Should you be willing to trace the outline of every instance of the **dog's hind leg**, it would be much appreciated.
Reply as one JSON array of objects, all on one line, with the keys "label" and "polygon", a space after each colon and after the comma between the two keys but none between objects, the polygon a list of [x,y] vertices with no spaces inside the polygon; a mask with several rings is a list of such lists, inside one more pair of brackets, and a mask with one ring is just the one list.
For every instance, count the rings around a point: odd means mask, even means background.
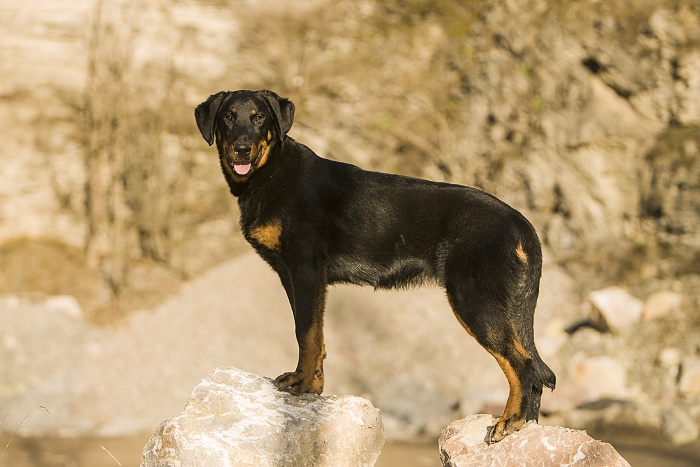
[{"label": "dog's hind leg", "polygon": [[[496,360],[506,377],[510,388],[508,399],[503,414],[494,424],[489,434],[489,441],[498,442],[509,434],[519,429],[529,420],[537,420],[543,384],[553,388],[554,376],[537,354],[532,337],[532,316],[534,312],[534,301],[520,302],[514,298],[519,294],[508,292],[522,286],[517,280],[501,280],[504,275],[503,271],[494,271],[488,267],[454,268],[446,270],[446,292],[454,313],[462,325]],[[472,275],[470,269],[479,272]]]},{"label": "dog's hind leg", "polygon": [[556,376],[540,357],[534,342],[534,316],[538,298],[542,264],[541,247],[535,237],[523,237],[531,240],[525,249],[523,241],[519,242],[515,250],[515,257],[522,266],[520,279],[515,287],[512,287],[513,293],[508,303],[508,308],[514,324],[515,332],[524,349],[532,360],[533,381],[531,386],[525,388],[529,394],[525,416],[527,421],[538,421],[540,405],[543,387],[554,389],[556,382]]}]

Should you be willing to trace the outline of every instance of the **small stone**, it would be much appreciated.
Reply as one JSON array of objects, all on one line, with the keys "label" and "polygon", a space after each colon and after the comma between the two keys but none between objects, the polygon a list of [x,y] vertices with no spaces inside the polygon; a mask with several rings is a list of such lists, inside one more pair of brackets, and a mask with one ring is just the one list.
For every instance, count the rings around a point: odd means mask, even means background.
[{"label": "small stone", "polygon": [[670,377],[677,378],[682,358],[682,354],[680,349],[671,347],[662,349],[657,359],[662,368],[666,370]]},{"label": "small stone", "polygon": [[694,358],[688,358],[683,360],[681,368],[681,375],[678,387],[681,394],[688,396],[700,396],[700,359]]},{"label": "small stone", "polygon": [[681,304],[683,296],[678,293],[670,291],[660,291],[649,296],[644,304],[643,313],[643,320],[647,321],[661,318],[669,315],[678,310]]},{"label": "small stone", "polygon": [[68,295],[59,295],[47,298],[44,302],[45,306],[50,309],[62,312],[75,319],[81,319],[83,315],[82,308],[75,297]]},{"label": "small stone", "polygon": [[697,440],[700,435],[700,429],[693,419],[685,411],[678,407],[674,407],[663,415],[663,423],[662,428],[664,436],[674,444],[679,445],[687,444]]},{"label": "small stone", "polygon": [[629,392],[626,382],[627,372],[625,366],[620,362],[611,357],[605,356],[599,356],[597,357],[590,357],[577,364],[573,369],[572,374],[572,379],[576,385],[585,390],[589,396],[585,398],[589,401],[594,401],[603,398],[613,398],[617,399],[626,397]]},{"label": "small stone", "polygon": [[641,300],[628,293],[625,289],[618,287],[610,287],[605,289],[592,292],[589,295],[589,301],[591,305],[591,320],[600,328],[615,333],[619,333],[624,329],[639,321],[642,315],[644,304]]},{"label": "small stone", "polygon": [[162,423],[144,448],[141,467],[201,467],[240,466],[271,467],[276,466],[341,467],[374,466],[385,440],[384,430],[379,411],[366,400],[355,396],[322,396],[307,394],[296,396],[278,390],[271,379],[231,368],[218,368],[194,388],[183,413]]},{"label": "small stone", "polygon": [[486,441],[488,431],[495,419],[492,415],[474,415],[452,423],[444,430],[439,440],[440,456],[445,467],[496,467],[507,466],[531,467],[547,465],[557,466],[564,465],[572,467],[629,467],[629,463],[617,453],[610,444],[595,440],[584,432],[560,427],[546,426],[531,423],[497,443],[489,445]]}]

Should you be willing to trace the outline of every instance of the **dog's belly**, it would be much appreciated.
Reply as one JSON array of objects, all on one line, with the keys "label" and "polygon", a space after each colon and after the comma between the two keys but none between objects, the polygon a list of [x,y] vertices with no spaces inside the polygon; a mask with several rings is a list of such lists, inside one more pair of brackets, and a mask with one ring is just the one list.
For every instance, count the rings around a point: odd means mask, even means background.
[{"label": "dog's belly", "polygon": [[350,283],[360,285],[368,285],[373,287],[386,289],[408,287],[423,284],[427,282],[440,283],[442,276],[432,263],[426,258],[415,257],[393,258],[382,261],[370,258],[361,258],[351,255],[339,255],[329,261],[327,272],[329,283]]}]

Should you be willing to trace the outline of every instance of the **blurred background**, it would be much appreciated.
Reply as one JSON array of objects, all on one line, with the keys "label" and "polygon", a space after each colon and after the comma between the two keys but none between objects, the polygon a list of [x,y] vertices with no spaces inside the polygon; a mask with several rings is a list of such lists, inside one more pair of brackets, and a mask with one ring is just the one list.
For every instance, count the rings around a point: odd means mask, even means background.
[{"label": "blurred background", "polygon": [[[116,0],[4,1],[0,5],[0,442],[0,466],[119,465],[99,447],[107,446],[124,465],[137,465],[144,442],[161,421],[179,413],[194,386],[217,366],[234,366],[273,377],[295,367],[296,353],[291,312],[279,280],[248,248],[238,229],[238,208],[221,175],[215,150],[207,146],[195,127],[193,108],[219,90],[270,89],[296,103],[296,119],[290,135],[320,155],[366,168],[476,186],[494,194],[524,213],[537,228],[546,254],[536,323],[539,351],[558,376],[557,390],[544,395],[541,422],[579,428],[612,443],[634,466],[663,459],[664,465],[698,465],[700,404],[700,5],[696,0],[389,0],[331,1]],[[389,442],[378,465],[440,465],[434,440],[450,421],[475,412],[501,414],[508,386],[496,363],[460,328],[440,290],[381,292],[346,286],[331,289],[327,311],[327,394],[357,394],[381,408]]]}]

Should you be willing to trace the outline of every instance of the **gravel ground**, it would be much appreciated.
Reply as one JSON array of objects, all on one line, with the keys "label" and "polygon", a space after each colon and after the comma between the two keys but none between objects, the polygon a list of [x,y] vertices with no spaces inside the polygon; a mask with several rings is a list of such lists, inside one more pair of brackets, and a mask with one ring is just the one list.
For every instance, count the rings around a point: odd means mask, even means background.
[{"label": "gravel ground", "polygon": [[0,411],[8,414],[2,427],[16,427],[35,406],[45,406],[52,415],[36,411],[22,426],[24,432],[108,436],[130,434],[152,430],[164,419],[181,411],[192,388],[216,366],[236,366],[263,374],[277,374],[295,365],[296,350],[291,317],[282,286],[271,286],[277,279],[267,266],[251,255],[218,267],[184,287],[182,291],[155,311],[135,313],[122,327],[96,327],[56,307],[33,304],[9,298],[0,301],[3,324],[0,334],[0,375]]}]

